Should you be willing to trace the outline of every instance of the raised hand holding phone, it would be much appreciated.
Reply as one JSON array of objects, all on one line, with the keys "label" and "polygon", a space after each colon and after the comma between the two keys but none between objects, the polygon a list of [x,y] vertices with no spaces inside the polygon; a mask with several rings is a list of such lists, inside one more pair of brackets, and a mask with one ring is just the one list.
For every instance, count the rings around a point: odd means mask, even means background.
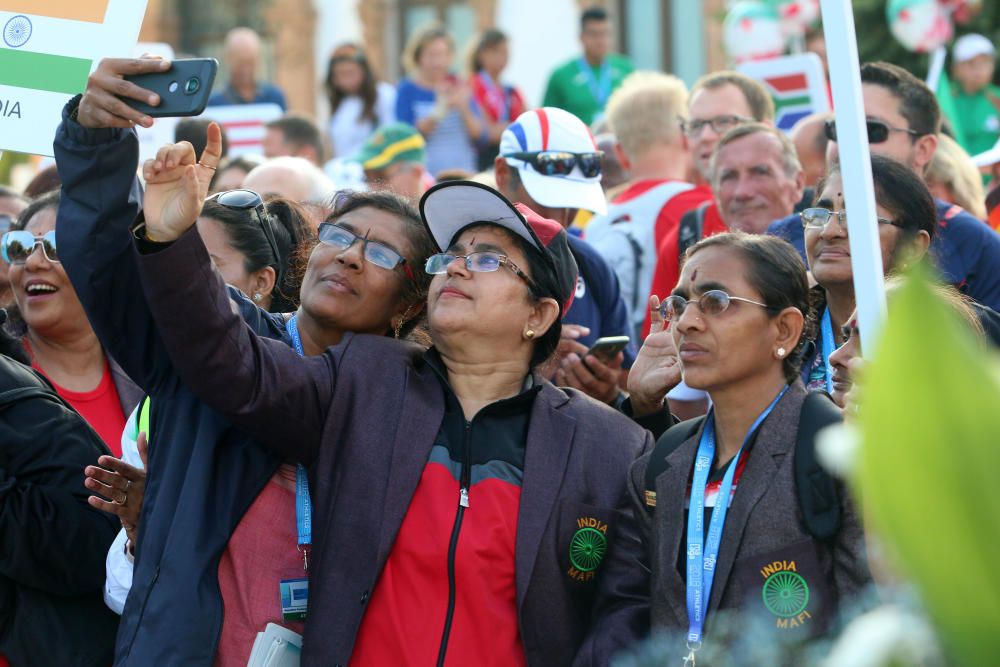
[{"label": "raised hand holding phone", "polygon": [[126,80],[127,76],[164,72],[170,69],[171,62],[155,57],[125,59],[107,58],[102,60],[95,71],[89,76],[86,89],[79,103],[76,120],[83,126],[89,128],[130,128],[137,124],[149,128],[153,123],[152,117],[129,106],[124,100],[130,99],[155,107],[161,102],[158,94]]},{"label": "raised hand holding phone", "polygon": [[147,236],[151,241],[165,242],[177,239],[196,222],[209,188],[209,184],[221,158],[221,128],[212,122],[208,127],[206,147],[200,159],[196,160],[194,149],[190,143],[167,144],[158,151],[156,158],[148,160],[143,164],[143,177],[147,183],[143,205]]},{"label": "raised hand holding phone", "polygon": [[664,320],[660,312],[660,301],[654,294],[649,301],[651,316],[651,328],[629,372],[627,384],[633,415],[638,417],[652,413],[660,409],[667,392],[681,382],[681,366],[672,332],[666,329]]}]

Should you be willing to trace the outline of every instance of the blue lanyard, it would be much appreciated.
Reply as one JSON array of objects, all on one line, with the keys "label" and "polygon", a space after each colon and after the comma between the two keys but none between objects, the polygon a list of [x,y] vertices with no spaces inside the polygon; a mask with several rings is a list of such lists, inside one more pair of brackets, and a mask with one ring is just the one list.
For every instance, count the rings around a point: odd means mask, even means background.
[{"label": "blue lanyard", "polygon": [[829,358],[836,349],[829,309],[826,308],[821,323],[822,347],[821,354],[823,363],[825,370],[825,380],[827,392],[832,394],[833,388],[833,369]]},{"label": "blue lanyard", "polygon": [[706,539],[704,529],[704,515],[705,495],[708,477],[715,456],[714,409],[707,419],[700,441],[695,461],[688,516],[686,570],[687,611],[689,619],[688,648],[693,653],[700,646],[705,617],[710,598],[715,569],[737,464],[744,447],[787,390],[787,385],[752,424],[739,451],[730,463],[720,486],[711,518]]},{"label": "blue lanyard", "polygon": [[[300,549],[311,545],[312,510],[307,474],[303,465],[299,464],[296,469],[296,507],[297,543]],[[297,316],[293,315],[286,323],[286,330],[290,337],[294,348],[300,356],[305,356],[297,324]],[[308,568],[308,557],[304,555],[306,566]]]},{"label": "blue lanyard", "polygon": [[603,108],[611,92],[612,79],[611,74],[611,69],[607,58],[602,62],[600,70],[600,78],[595,80],[593,70],[583,57],[580,57],[577,62],[579,70],[585,78],[592,94],[600,107]]}]

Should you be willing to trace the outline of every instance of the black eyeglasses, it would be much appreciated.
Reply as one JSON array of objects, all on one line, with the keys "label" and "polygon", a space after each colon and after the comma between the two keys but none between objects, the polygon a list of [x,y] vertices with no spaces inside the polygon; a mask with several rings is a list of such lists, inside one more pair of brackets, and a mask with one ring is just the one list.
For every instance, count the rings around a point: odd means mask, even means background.
[{"label": "black eyeglasses", "polygon": [[[890,126],[886,123],[881,121],[870,119],[866,119],[866,128],[869,144],[878,144],[887,141],[891,132],[903,132],[915,137],[921,136],[921,133],[908,128],[899,128]],[[834,120],[827,120],[824,125],[825,138],[836,143],[837,139],[836,125]]]},{"label": "black eyeglasses", "polygon": [[270,247],[275,261],[273,265],[278,275],[279,285],[282,272],[282,263],[271,225],[271,220],[262,197],[257,192],[246,189],[235,189],[214,194],[208,198],[227,208],[238,210],[252,209]]},{"label": "black eyeglasses", "polygon": [[[824,229],[831,220],[836,219],[841,226],[844,226],[846,222],[846,210],[836,211],[820,207],[812,207],[804,210],[799,213],[804,228],[809,229],[820,230]],[[889,225],[903,227],[902,223],[881,217],[876,218],[878,224]]]},{"label": "black eyeglasses", "polygon": [[320,242],[342,250],[347,250],[357,241],[361,241],[363,245],[363,256],[366,261],[383,269],[393,270],[402,264],[404,272],[411,281],[416,281],[413,272],[402,255],[388,245],[368,239],[368,232],[362,237],[345,228],[334,223],[325,222],[320,224],[318,235]]},{"label": "black eyeglasses", "polygon": [[60,263],[56,247],[56,235],[54,230],[48,232],[42,236],[34,236],[30,231],[20,230],[5,232],[0,240],[0,251],[5,262],[9,264],[23,264],[34,250],[36,245],[41,245],[44,256],[49,262]]},{"label": "black eyeglasses", "polygon": [[718,315],[726,311],[734,300],[759,306],[767,310],[776,310],[775,308],[763,303],[749,299],[730,295],[722,290],[714,289],[705,292],[696,299],[689,300],[677,295],[668,296],[660,306],[660,314],[665,320],[673,322],[679,320],[689,305],[693,303],[697,306],[702,314],[711,316]]},{"label": "black eyeglasses", "polygon": [[734,127],[752,122],[753,119],[737,115],[720,115],[708,119],[682,120],[681,126],[683,131],[690,137],[698,137],[706,127],[710,126],[716,134],[722,135]]},{"label": "black eyeglasses", "polygon": [[518,152],[502,155],[506,158],[522,160],[528,163],[539,173],[546,176],[569,176],[577,164],[583,176],[587,178],[593,178],[601,175],[601,160],[604,152],[599,151],[584,153],[576,153],[561,151],[532,151],[530,152]]},{"label": "black eyeglasses", "polygon": [[505,255],[490,251],[483,251],[468,254],[464,256],[450,253],[441,253],[433,255],[427,260],[425,267],[426,272],[433,275],[446,273],[449,266],[458,259],[464,260],[464,264],[467,270],[477,273],[486,272],[497,272],[501,266],[506,266],[526,283],[530,288],[534,289],[534,284],[530,277],[525,273]]}]

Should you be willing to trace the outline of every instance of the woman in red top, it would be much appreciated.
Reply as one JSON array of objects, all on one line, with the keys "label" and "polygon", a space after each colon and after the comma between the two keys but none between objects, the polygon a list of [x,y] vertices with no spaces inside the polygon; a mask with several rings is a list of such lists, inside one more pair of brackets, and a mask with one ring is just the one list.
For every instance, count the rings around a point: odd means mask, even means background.
[{"label": "woman in red top", "polygon": [[479,38],[470,56],[469,70],[471,74],[470,85],[475,102],[483,112],[483,116],[487,124],[487,144],[480,146],[478,166],[483,171],[490,169],[498,153],[501,134],[514,118],[518,117],[527,108],[522,95],[516,87],[502,84],[500,80],[502,71],[506,68],[509,59],[508,38],[502,31],[492,29],[484,32]]},{"label": "woman in red top", "polygon": [[140,400],[142,393],[107,356],[91,327],[80,302],[58,258],[55,236],[56,215],[61,195],[56,191],[37,198],[23,211],[17,223],[0,241],[3,257],[10,264],[9,275],[18,317],[11,318],[21,321],[22,342],[34,368],[43,374],[54,386],[56,390],[92,427],[116,456],[121,456],[121,436],[126,417]]}]

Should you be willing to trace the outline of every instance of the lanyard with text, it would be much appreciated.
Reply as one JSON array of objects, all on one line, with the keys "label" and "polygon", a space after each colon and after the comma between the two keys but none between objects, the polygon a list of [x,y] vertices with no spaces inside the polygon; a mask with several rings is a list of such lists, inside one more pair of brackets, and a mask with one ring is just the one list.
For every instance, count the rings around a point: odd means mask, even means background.
[{"label": "lanyard with text", "polygon": [[599,79],[595,79],[593,70],[584,58],[580,57],[577,63],[580,71],[587,81],[589,88],[599,107],[603,109],[607,100],[610,95],[612,82],[611,68],[607,58],[601,63]]},{"label": "lanyard with text", "polygon": [[825,370],[825,382],[827,392],[832,394],[833,388],[833,369],[830,361],[830,357],[837,348],[835,342],[829,309],[826,308],[821,323],[822,347],[821,354],[822,360]]},{"label": "lanyard with text", "polygon": [[787,385],[752,424],[739,450],[729,465],[717,494],[706,538],[704,527],[705,497],[708,478],[713,464],[716,448],[714,411],[707,418],[696,455],[689,507],[687,535],[686,566],[686,599],[689,624],[687,639],[688,655],[685,660],[685,665],[694,664],[695,652],[700,648],[705,617],[710,598],[715,569],[737,464],[743,449],[787,390]]},{"label": "lanyard with text", "polygon": [[[296,512],[297,538],[298,548],[303,555],[303,561],[304,569],[308,570],[308,556],[311,543],[311,532],[312,510],[307,474],[303,465],[298,464],[296,468]],[[286,329],[292,341],[293,347],[300,356],[305,356],[297,324],[297,316],[293,315],[286,323]]]}]

